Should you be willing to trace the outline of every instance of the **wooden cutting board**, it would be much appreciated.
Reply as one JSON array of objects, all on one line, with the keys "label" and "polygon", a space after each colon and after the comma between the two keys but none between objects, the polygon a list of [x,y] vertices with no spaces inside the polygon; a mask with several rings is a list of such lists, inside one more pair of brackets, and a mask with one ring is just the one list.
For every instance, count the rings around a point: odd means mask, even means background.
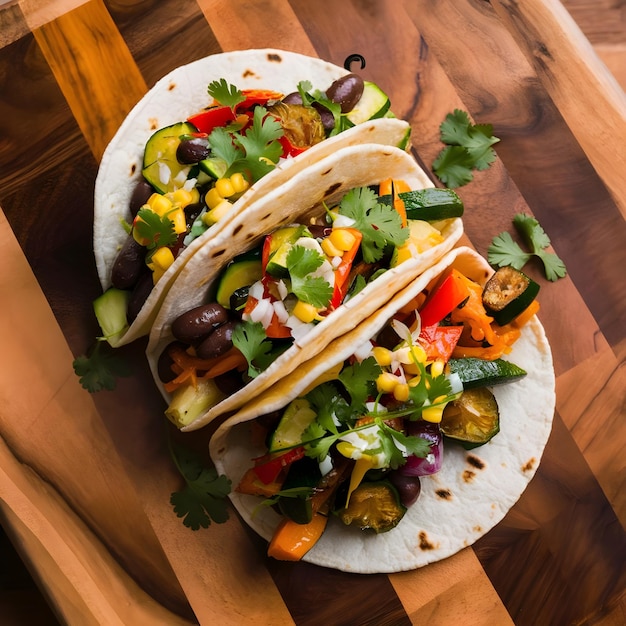
[{"label": "wooden cutting board", "polygon": [[[325,3],[276,0],[252,3],[235,0],[104,2],[100,0],[51,2],[31,0],[0,5],[0,243],[4,262],[0,266],[0,520],[30,567],[59,619],[70,624],[200,623],[205,624],[537,624],[622,623],[626,614],[626,521],[624,393],[625,311],[626,113],[624,94],[558,1],[396,1]],[[454,107],[468,111],[476,122],[493,124],[499,160],[459,192],[466,204],[465,231],[482,255],[495,235],[510,228],[514,213],[525,212],[538,218],[568,269],[568,277],[550,284],[535,265],[528,270],[541,285],[541,318],[553,348],[557,380],[557,404],[552,433],[534,480],[502,522],[472,546],[446,560],[415,571],[389,575],[358,575],[266,559],[264,543],[232,514],[229,522],[192,533],[173,513],[168,496],[183,485],[168,455],[162,400],[153,386],[143,355],[145,341],[119,350],[134,370],[114,391],[90,395],[79,386],[72,368],[72,358],[85,352],[98,332],[90,303],[99,293],[91,243],[94,182],[102,152],[131,107],[161,76],[178,66],[219,51],[276,46],[341,64],[349,54],[360,53],[367,59],[362,74],[388,91],[395,114],[412,122],[414,154],[428,170],[440,149],[438,125]],[[183,443],[205,454],[209,430],[182,436]]]}]

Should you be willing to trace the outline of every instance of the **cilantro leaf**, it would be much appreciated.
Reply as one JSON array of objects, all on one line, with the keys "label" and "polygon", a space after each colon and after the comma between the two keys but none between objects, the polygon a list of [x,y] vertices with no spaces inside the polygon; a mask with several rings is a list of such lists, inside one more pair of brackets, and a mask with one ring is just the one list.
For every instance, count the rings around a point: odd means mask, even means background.
[{"label": "cilantro leaf", "polygon": [[317,251],[296,244],[290,249],[286,259],[286,265],[291,279],[291,290],[298,299],[314,306],[319,309],[326,307],[332,298],[334,288],[320,276],[311,276],[323,263],[325,259]]},{"label": "cilantro leaf", "polygon": [[473,162],[471,156],[466,149],[460,146],[448,146],[441,151],[436,159],[433,163],[433,170],[444,184],[449,188],[456,188],[467,184],[473,180],[472,165]]},{"label": "cilantro leaf", "polygon": [[207,90],[210,96],[214,98],[219,104],[230,107],[234,111],[237,104],[242,103],[245,99],[245,97],[241,91],[235,86],[230,84],[223,78],[222,79],[211,82],[208,86]]},{"label": "cilantro leaf", "polygon": [[488,257],[489,263],[495,266],[510,266],[520,271],[530,259],[532,255],[522,250],[509,233],[505,231],[494,237],[488,249]]},{"label": "cilantro leaf", "polygon": [[[349,408],[347,402],[339,393],[333,384],[329,383],[323,383],[312,390],[305,396],[317,416],[316,420],[314,423],[328,432],[337,433],[337,427],[333,419],[333,415],[337,416],[340,420],[340,415],[345,414]],[[302,440],[314,439],[323,435],[323,433],[305,438]]]},{"label": "cilantro leaf", "polygon": [[217,127],[209,134],[209,142],[214,155],[224,160],[229,168],[238,160],[245,159],[245,154],[243,150],[239,148],[234,144],[232,134],[225,128],[221,127]]},{"label": "cilantro leaf", "polygon": [[73,368],[80,381],[82,387],[92,393],[104,390],[113,390],[116,386],[116,378],[121,377],[128,377],[131,373],[128,364],[104,346],[104,341],[98,340],[89,351],[87,355],[82,355],[73,360]]},{"label": "cilantro leaf", "polygon": [[231,482],[225,475],[218,475],[215,467],[204,467],[200,456],[193,452],[170,441],[170,454],[176,466],[186,482],[186,486],[180,491],[173,492],[170,497],[170,501],[178,517],[182,517],[184,525],[196,531],[201,527],[208,528],[212,521],[216,523],[225,523],[229,517],[226,501],[226,497],[231,491]]},{"label": "cilantro leaf", "polygon": [[552,282],[565,276],[567,272],[564,262],[554,253],[547,250],[551,243],[549,238],[537,220],[531,216],[520,213],[514,216],[513,223],[516,229],[530,250],[530,252],[526,252],[514,241],[509,233],[505,232],[501,233],[494,238],[488,249],[488,260],[492,265],[501,267],[508,265],[520,271],[528,261],[534,256],[538,257],[543,264],[546,278]]},{"label": "cilantro leaf", "polygon": [[447,187],[452,188],[463,186],[473,180],[472,170],[485,170],[496,160],[496,154],[492,146],[501,140],[493,135],[493,127],[489,124],[473,125],[467,113],[456,108],[453,113],[448,114],[440,126],[440,136],[442,143],[446,144],[433,163],[433,171]]},{"label": "cilantro leaf", "polygon": [[352,365],[344,367],[339,375],[339,379],[345,387],[351,398],[353,406],[359,407],[363,407],[368,397],[375,394],[375,381],[382,371],[380,366],[373,357],[369,357],[361,362],[354,362]]},{"label": "cilantro leaf", "polygon": [[138,212],[133,224],[133,228],[136,232],[139,238],[147,242],[146,247],[151,250],[157,246],[171,246],[177,241],[177,235],[174,229],[174,222],[166,215],[161,216],[149,208],[141,208]]},{"label": "cilantro leaf", "polygon": [[252,379],[259,375],[269,363],[271,359],[272,343],[267,337],[263,325],[259,322],[252,322],[244,321],[237,325],[232,334],[233,345],[244,355],[248,363],[248,374]]},{"label": "cilantro leaf", "polygon": [[339,213],[354,220],[354,227],[362,233],[361,251],[365,262],[370,263],[380,260],[383,256],[385,248],[389,244],[398,247],[405,243],[409,236],[409,228],[403,228],[401,218],[397,211],[392,207],[378,202],[376,194],[368,187],[350,189],[342,199],[339,206]]}]

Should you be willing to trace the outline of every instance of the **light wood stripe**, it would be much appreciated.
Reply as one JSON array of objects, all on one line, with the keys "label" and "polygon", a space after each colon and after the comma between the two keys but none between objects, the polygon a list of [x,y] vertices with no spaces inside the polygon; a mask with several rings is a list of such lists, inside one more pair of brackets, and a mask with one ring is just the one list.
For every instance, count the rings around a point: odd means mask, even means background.
[{"label": "light wood stripe", "polygon": [[44,55],[95,158],[99,161],[108,143],[132,107],[147,91],[146,84],[125,43],[101,0],[93,0],[35,29],[33,33]]}]

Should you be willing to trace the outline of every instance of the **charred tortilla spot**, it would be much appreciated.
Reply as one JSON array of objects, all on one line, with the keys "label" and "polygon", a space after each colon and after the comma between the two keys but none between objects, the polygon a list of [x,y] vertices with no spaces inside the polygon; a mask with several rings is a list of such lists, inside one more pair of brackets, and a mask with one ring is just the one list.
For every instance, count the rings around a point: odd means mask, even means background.
[{"label": "charred tortilla spot", "polygon": [[172,90],[176,89],[176,84],[174,83],[170,83],[168,87],[169,92],[170,91],[174,91]]},{"label": "charred tortilla spot", "polygon": [[150,118],[149,121],[149,126],[151,130],[157,130],[159,127],[159,123],[157,119],[155,118]]},{"label": "charred tortilla spot", "polygon": [[130,176],[132,177],[136,171],[137,167],[136,168],[136,164],[132,164],[131,169]]},{"label": "charred tortilla spot", "polygon": [[472,482],[476,475],[473,471],[469,470],[465,470],[462,475],[464,482],[468,483]]},{"label": "charred tortilla spot", "polygon": [[522,466],[522,471],[525,472],[531,471],[534,467],[536,462],[536,460],[533,456],[526,464]]},{"label": "charred tortilla spot", "polygon": [[332,195],[335,191],[341,187],[341,183],[334,183],[336,184],[330,186],[324,194],[324,198]]},{"label": "charred tortilla spot", "polygon": [[322,176],[325,176],[332,172],[332,168],[327,169],[326,171],[322,172]]},{"label": "charred tortilla spot", "polygon": [[271,53],[267,55],[267,57],[268,61],[273,62],[278,62],[278,63],[282,62],[282,58],[279,54],[273,53]]},{"label": "charred tortilla spot", "polygon": [[439,489],[435,492],[438,497],[442,499],[447,500],[451,499],[452,495],[449,489]]},{"label": "charred tortilla spot", "polygon": [[236,226],[236,227],[233,234],[236,235],[242,230],[243,226],[241,223],[240,225]]},{"label": "charred tortilla spot", "polygon": [[245,78],[256,75],[255,74],[255,72],[249,69],[246,69],[243,74],[243,78]]},{"label": "charred tortilla spot", "polygon": [[479,458],[470,454],[468,454],[466,458],[467,463],[475,468],[479,470],[481,470],[485,468],[485,463]]},{"label": "charred tortilla spot", "polygon": [[430,541],[425,531],[420,531],[419,536],[418,534],[419,540],[419,545],[420,549],[425,551],[428,550],[434,550],[437,546]]},{"label": "charred tortilla spot", "polygon": [[481,526],[477,525],[478,526],[474,526],[473,530],[477,533],[481,533],[483,532]]},{"label": "charred tortilla spot", "polygon": [[222,248],[217,250],[212,253],[212,258],[217,258],[223,255],[226,251],[226,250]]}]

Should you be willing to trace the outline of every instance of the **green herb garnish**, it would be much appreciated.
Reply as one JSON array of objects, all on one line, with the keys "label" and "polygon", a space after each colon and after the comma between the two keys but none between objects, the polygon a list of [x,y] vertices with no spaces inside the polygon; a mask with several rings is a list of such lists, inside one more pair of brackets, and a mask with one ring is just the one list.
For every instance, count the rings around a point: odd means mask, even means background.
[{"label": "green herb garnish", "polygon": [[78,357],[73,361],[73,368],[81,383],[82,387],[92,393],[104,390],[115,390],[117,378],[130,376],[131,372],[130,368],[126,362],[113,353],[111,348],[106,345],[104,339],[98,339],[86,354]]},{"label": "green herb garnish", "polygon": [[314,250],[300,245],[295,245],[290,249],[286,259],[286,266],[290,276],[291,290],[298,299],[320,309],[328,306],[333,294],[333,287],[320,276],[311,276],[311,274],[323,264],[325,259],[321,254]]},{"label": "green herb garnish", "polygon": [[520,271],[533,257],[538,257],[543,264],[546,278],[552,282],[565,276],[567,271],[563,261],[554,253],[546,250],[550,245],[550,239],[536,219],[522,213],[517,213],[513,220],[514,226],[529,248],[530,252],[524,251],[508,232],[501,233],[494,238],[488,249],[488,261],[495,266],[510,266]]},{"label": "green herb garnish", "polygon": [[186,486],[180,491],[173,492],[170,497],[170,501],[177,516],[183,518],[184,525],[193,530],[201,528],[208,528],[212,522],[223,523],[229,519],[226,496],[231,492],[231,481],[226,476],[218,474],[215,468],[205,466],[200,456],[170,440],[170,454],[178,470],[185,480]]},{"label": "green herb garnish", "polygon": [[224,106],[229,106],[234,112],[237,105],[246,99],[242,91],[235,86],[230,84],[223,78],[221,79],[210,83],[207,90],[210,96],[214,98],[218,103]]},{"label": "green herb garnish", "polygon": [[173,221],[166,215],[161,216],[149,208],[141,208],[138,212],[133,224],[133,228],[138,237],[148,249],[153,249],[157,247],[170,246],[176,242],[178,236],[175,231]]},{"label": "green herb garnish", "polygon": [[440,127],[440,139],[446,146],[439,154],[433,164],[433,171],[448,188],[454,188],[462,186],[472,181],[473,177],[473,170],[485,170],[496,160],[496,154],[491,146],[500,141],[497,137],[493,136],[493,128],[491,124],[476,125],[472,124],[467,113],[456,108],[453,113],[448,114]]}]

